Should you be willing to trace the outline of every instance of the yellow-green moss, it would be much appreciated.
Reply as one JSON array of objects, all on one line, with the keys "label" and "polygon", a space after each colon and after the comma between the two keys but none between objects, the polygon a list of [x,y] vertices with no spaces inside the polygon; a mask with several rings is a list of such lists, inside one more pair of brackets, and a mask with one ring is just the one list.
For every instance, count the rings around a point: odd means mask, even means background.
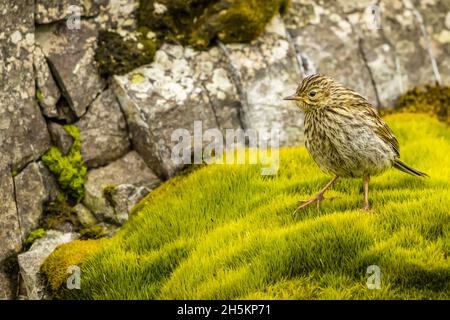
[{"label": "yellow-green moss", "polygon": [[106,240],[77,240],[57,247],[44,263],[41,268],[41,272],[47,277],[49,288],[52,294],[56,297],[60,297],[64,296],[64,291],[67,291],[64,285],[66,280],[69,275],[67,271],[70,266],[76,266],[81,267],[82,264],[88,256],[96,252],[104,246]]},{"label": "yellow-green moss", "polygon": [[198,48],[205,48],[216,38],[226,43],[241,42],[249,42],[255,39],[264,31],[266,26],[277,13],[285,13],[291,0],[173,0],[141,0],[138,15],[138,24],[158,31],[160,37],[172,38],[185,44],[193,45]]},{"label": "yellow-green moss", "polygon": [[450,88],[445,86],[426,86],[424,87],[416,87],[402,95],[398,100],[393,110],[383,112],[385,113],[400,112],[425,113],[437,116],[438,119],[450,125]]},{"label": "yellow-green moss", "polygon": [[30,247],[36,240],[41,238],[46,234],[46,230],[39,228],[40,229],[33,230],[27,237],[24,244],[26,245],[24,246]]},{"label": "yellow-green moss", "polygon": [[95,54],[95,58],[101,76],[106,77],[113,75],[117,75],[124,74],[142,65],[152,63],[157,47],[155,42],[147,37],[147,33],[138,32],[136,36],[137,39],[123,39],[122,36],[117,33],[109,31],[100,31],[97,39],[98,43]]},{"label": "yellow-green moss", "polygon": [[72,199],[76,202],[78,202],[82,200],[84,196],[84,185],[87,173],[87,168],[83,160],[81,152],[81,142],[79,130],[75,125],[67,125],[63,128],[75,139],[68,154],[65,157],[58,148],[54,146],[49,149],[42,157],[43,162],[56,177],[60,187]]}]

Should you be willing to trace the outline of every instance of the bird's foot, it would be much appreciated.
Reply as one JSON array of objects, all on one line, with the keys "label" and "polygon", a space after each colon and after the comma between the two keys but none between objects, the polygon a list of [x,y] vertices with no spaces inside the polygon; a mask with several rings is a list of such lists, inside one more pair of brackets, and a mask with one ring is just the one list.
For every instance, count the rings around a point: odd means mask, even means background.
[{"label": "bird's foot", "polygon": [[338,197],[329,197],[325,198],[323,194],[324,193],[318,193],[316,196],[309,199],[303,200],[298,201],[298,206],[293,213],[294,214],[298,211],[299,211],[305,208],[314,203],[316,203],[318,210],[320,207],[320,202],[326,199],[330,201]]},{"label": "bird's foot", "polygon": [[370,210],[369,204],[367,203],[366,202],[363,206],[363,208],[362,208],[365,212],[369,212]]}]

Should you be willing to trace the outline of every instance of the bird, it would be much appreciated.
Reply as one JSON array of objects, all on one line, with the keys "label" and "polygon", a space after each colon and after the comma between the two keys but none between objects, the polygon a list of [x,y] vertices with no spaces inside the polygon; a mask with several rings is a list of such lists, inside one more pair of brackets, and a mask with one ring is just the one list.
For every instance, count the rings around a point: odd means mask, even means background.
[{"label": "bird", "polygon": [[313,74],[304,78],[293,95],[284,98],[284,100],[292,100],[304,112],[304,126],[305,146],[316,163],[323,172],[334,176],[313,198],[299,201],[299,206],[295,209],[294,213],[315,203],[319,209],[321,201],[325,200],[324,194],[338,178],[363,178],[364,196],[363,210],[369,211],[369,185],[370,177],[383,173],[386,169],[393,167],[403,172],[419,177],[428,177],[427,174],[411,167],[400,160],[400,150],[399,143],[392,131],[369,101],[357,92],[348,88],[329,76],[318,74]]}]

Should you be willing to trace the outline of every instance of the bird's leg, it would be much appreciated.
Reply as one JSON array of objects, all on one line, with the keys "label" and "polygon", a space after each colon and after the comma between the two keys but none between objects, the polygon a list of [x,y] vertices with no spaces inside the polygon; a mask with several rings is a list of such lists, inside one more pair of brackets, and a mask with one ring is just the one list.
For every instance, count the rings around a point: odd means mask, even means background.
[{"label": "bird's leg", "polygon": [[320,205],[320,202],[325,199],[323,195],[331,186],[338,178],[338,176],[334,176],[316,196],[312,198],[305,200],[303,200],[299,201],[300,206],[294,211],[294,214],[298,211],[306,207],[315,202],[317,202],[317,206],[319,209]]},{"label": "bird's leg", "polygon": [[369,185],[370,177],[369,175],[365,175],[363,179],[364,189],[364,205],[363,209],[366,211],[369,211],[369,204],[368,197]]}]

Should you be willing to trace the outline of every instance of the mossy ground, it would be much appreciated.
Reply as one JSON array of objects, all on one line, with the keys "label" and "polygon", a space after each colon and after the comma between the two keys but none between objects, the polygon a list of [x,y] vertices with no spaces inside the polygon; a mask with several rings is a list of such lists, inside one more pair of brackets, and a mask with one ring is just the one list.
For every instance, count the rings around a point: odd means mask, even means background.
[{"label": "mossy ground", "polygon": [[[82,241],[61,246],[50,257],[44,270],[55,290],[63,283],[66,266],[79,263],[82,267],[81,290],[64,291],[63,297],[79,299],[369,299],[448,299],[450,295],[450,234],[450,128],[432,117],[418,114],[397,114],[385,118],[400,142],[402,158],[405,162],[428,173],[430,178],[416,178],[392,169],[380,176],[372,178],[370,189],[371,212],[361,211],[363,197],[360,179],[339,180],[328,195],[340,197],[332,201],[324,201],[320,210],[313,206],[296,214],[292,214],[298,200],[309,197],[318,191],[330,178],[320,171],[303,147],[281,149],[279,174],[273,176],[260,176],[260,167],[255,165],[208,165],[164,183],[138,205],[130,219],[112,239],[104,240],[93,250],[84,250]],[[366,285],[367,277],[366,270],[369,265],[378,265],[381,270],[381,289],[369,290]]]}]

